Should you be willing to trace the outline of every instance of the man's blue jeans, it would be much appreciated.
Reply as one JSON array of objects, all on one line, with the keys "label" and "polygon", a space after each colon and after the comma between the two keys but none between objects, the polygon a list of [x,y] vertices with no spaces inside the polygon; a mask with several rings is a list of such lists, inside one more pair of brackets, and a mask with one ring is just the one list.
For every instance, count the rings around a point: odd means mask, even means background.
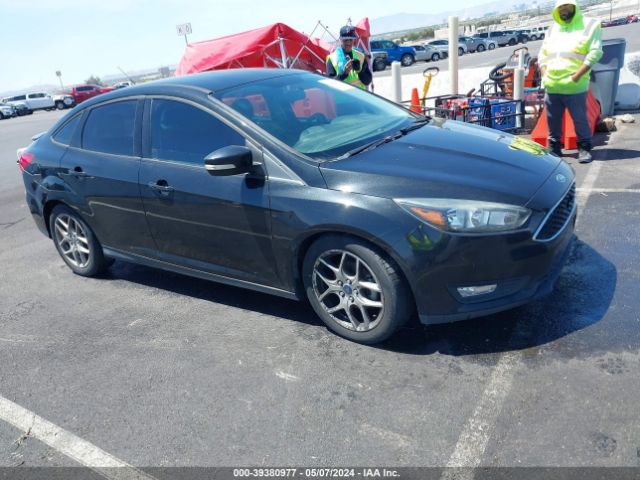
[{"label": "man's blue jeans", "polygon": [[562,143],[562,127],[565,108],[569,110],[569,113],[573,121],[577,137],[578,147],[584,150],[590,151],[592,147],[592,135],[587,116],[587,92],[575,94],[551,94],[547,93],[545,97],[545,107],[549,131],[549,136],[548,138],[550,147],[559,149]]}]

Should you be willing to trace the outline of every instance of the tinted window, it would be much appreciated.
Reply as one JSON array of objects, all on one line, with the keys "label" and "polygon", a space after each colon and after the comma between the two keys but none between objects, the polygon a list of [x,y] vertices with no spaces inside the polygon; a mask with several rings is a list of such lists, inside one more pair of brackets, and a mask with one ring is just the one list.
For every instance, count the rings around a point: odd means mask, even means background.
[{"label": "tinted window", "polygon": [[31,98],[44,98],[45,96],[45,94],[41,93],[36,93],[32,94],[29,94],[28,97]]},{"label": "tinted window", "polygon": [[378,41],[372,41],[371,40],[370,45],[372,49],[377,49],[381,48],[381,43]]},{"label": "tinted window", "polygon": [[27,99],[25,95],[19,95],[21,96],[16,96],[11,99],[14,101],[18,101]]},{"label": "tinted window", "polygon": [[88,150],[121,155],[134,155],[134,130],[136,107],[136,101],[125,101],[94,108],[90,113],[84,127],[82,138],[82,147]]},{"label": "tinted window", "polygon": [[151,153],[153,158],[185,162],[199,165],[203,165],[204,157],[217,149],[230,145],[245,145],[245,140],[241,135],[208,113],[200,109],[184,103],[170,100],[153,100],[151,112]]},{"label": "tinted window", "polygon": [[58,130],[54,136],[54,138],[56,141],[65,145],[69,145],[70,144],[76,129],[82,115],[77,115],[67,122],[63,127]]},{"label": "tinted window", "polygon": [[82,87],[77,87],[76,90],[79,91],[89,91],[94,90],[94,87],[90,86],[86,86]]}]

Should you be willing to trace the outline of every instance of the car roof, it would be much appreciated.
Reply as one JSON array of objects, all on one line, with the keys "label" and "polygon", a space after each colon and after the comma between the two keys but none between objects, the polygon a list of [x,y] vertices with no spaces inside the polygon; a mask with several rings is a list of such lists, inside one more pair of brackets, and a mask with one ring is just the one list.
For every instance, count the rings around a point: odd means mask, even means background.
[{"label": "car roof", "polygon": [[129,97],[139,95],[152,95],[162,91],[165,92],[172,87],[179,90],[197,90],[208,93],[262,80],[279,77],[313,73],[304,70],[268,68],[238,68],[199,73],[169,78],[131,86],[125,89],[116,89],[104,94],[93,97],[81,104],[84,108],[104,101],[113,100],[124,97]]},{"label": "car roof", "polygon": [[206,72],[173,77],[142,84],[137,84],[123,92],[123,95],[131,95],[133,91],[138,94],[144,94],[146,90],[156,89],[158,87],[172,86],[179,87],[193,87],[210,91],[215,91],[222,90],[243,84],[266,79],[289,75],[297,75],[301,73],[310,73],[302,70],[288,69],[262,68],[241,68],[237,69],[229,69]]}]

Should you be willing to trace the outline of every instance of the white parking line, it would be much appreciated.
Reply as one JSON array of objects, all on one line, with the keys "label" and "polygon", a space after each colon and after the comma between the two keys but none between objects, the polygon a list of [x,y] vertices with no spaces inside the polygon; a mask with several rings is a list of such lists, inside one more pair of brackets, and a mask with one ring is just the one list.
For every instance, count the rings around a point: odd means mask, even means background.
[{"label": "white parking line", "polygon": [[[472,479],[474,475],[472,468],[479,466],[496,421],[500,413],[503,404],[512,386],[514,371],[520,360],[520,352],[507,352],[502,354],[492,373],[491,377],[473,414],[463,428],[453,453],[450,458],[442,478],[447,480],[460,479]],[[453,470],[457,468],[466,468],[462,471]]]},{"label": "white parking line", "polygon": [[105,477],[112,480],[149,480],[154,478],[123,461],[118,459],[94,445],[84,440],[0,395],[0,419],[24,432],[26,436],[38,439],[52,448]]},{"label": "white parking line", "polygon": [[585,192],[583,193],[640,193],[640,189],[620,188],[602,188],[594,187],[589,189],[581,187],[575,190],[579,193]]},{"label": "white parking line", "polygon": [[[498,417],[512,386],[515,370],[519,366],[522,354],[518,352],[507,352],[502,354],[493,370],[489,381],[475,410],[464,426],[451,456],[442,475],[440,480],[472,480],[474,476],[474,468],[479,466]],[[578,209],[584,208],[589,196],[593,192],[595,183],[602,166],[601,162],[596,161],[589,164],[587,173],[581,187],[577,189],[576,202]],[[513,335],[518,335],[517,330]]]}]

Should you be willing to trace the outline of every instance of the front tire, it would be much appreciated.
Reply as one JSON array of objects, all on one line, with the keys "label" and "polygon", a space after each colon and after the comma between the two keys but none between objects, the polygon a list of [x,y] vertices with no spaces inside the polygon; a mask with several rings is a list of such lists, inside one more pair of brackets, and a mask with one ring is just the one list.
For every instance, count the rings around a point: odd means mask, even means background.
[{"label": "front tire", "polygon": [[496,48],[496,44],[494,43],[490,43],[488,48],[490,49],[488,50],[494,50]]},{"label": "front tire", "polygon": [[407,321],[413,310],[413,303],[409,289],[401,275],[398,267],[381,252],[360,239],[344,235],[327,235],[319,239],[309,248],[303,263],[303,281],[307,296],[314,310],[330,330],[350,340],[364,344],[375,344],[385,340]]},{"label": "front tire", "polygon": [[94,276],[104,271],[107,267],[108,263],[104,256],[102,247],[89,226],[81,219],[79,215],[70,208],[64,205],[57,205],[51,213],[49,224],[51,235],[59,254],[72,271],[79,275],[89,277]]},{"label": "front tire", "polygon": [[415,61],[414,57],[410,54],[406,53],[401,58],[401,64],[406,67],[412,65]]},{"label": "front tire", "polygon": [[461,56],[464,54],[464,49],[461,47],[459,47],[458,50],[458,55]]},{"label": "front tire", "polygon": [[508,45],[511,46],[515,46],[517,43],[517,41],[513,38],[509,40]]},{"label": "front tire", "polygon": [[440,55],[437,53],[433,53],[431,57],[431,60],[435,62],[436,61],[440,60]]}]

